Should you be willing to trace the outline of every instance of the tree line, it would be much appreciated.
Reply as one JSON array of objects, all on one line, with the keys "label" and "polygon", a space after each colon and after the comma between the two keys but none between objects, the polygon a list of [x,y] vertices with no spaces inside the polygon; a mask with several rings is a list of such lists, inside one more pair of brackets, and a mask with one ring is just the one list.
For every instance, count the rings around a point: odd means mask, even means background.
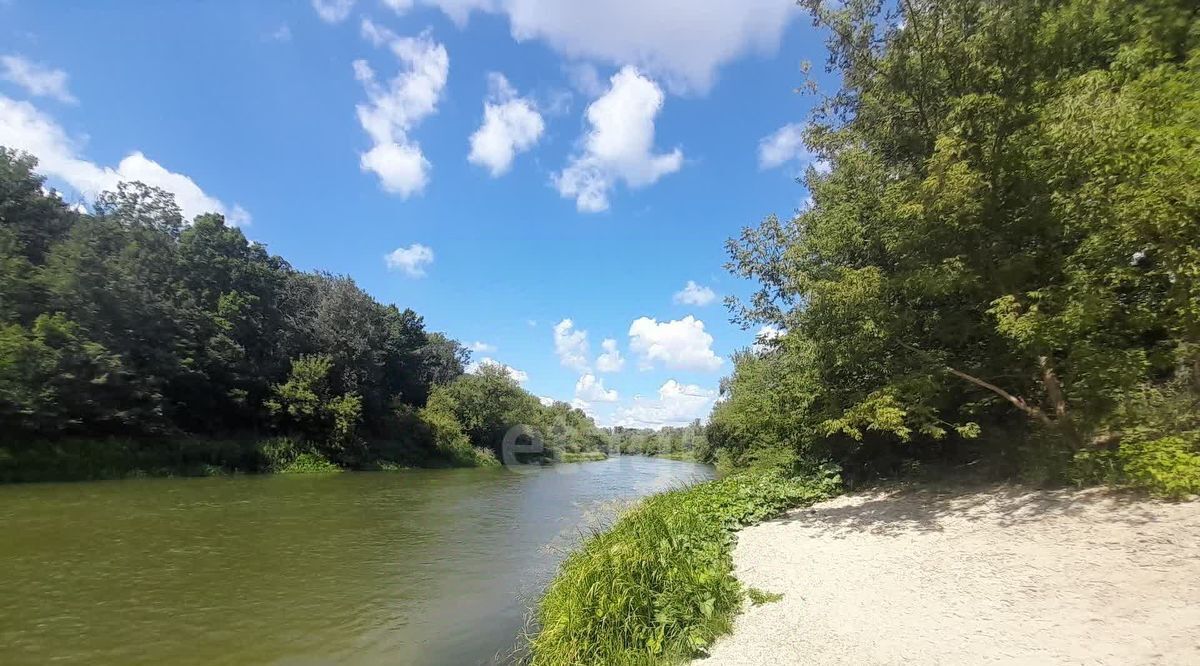
[{"label": "tree line", "polygon": [[104,469],[74,470],[81,476],[120,473],[123,466],[279,469],[300,462],[358,468],[387,464],[490,464],[504,428],[519,422],[537,427],[551,445],[589,451],[599,447],[600,435],[590,418],[562,403],[544,406],[500,369],[486,366],[468,375],[469,350],[443,334],[428,330],[417,312],[377,301],[346,276],[299,271],[214,213],[186,221],[170,193],[134,182],[98,196],[90,211],[69,205],[36,174],[36,157],[0,147],[0,418],[5,478],[25,478],[33,468],[51,478],[74,458],[96,456]]},{"label": "tree line", "polygon": [[734,317],[749,328],[768,325],[786,334],[739,354],[706,433],[716,455],[732,466],[841,464],[850,477],[884,474],[927,462],[961,462],[983,454],[1042,478],[1099,480],[1200,491],[1200,67],[1200,26],[1196,3],[1186,0],[957,0],[881,2],[801,0],[828,39],[828,69],[840,78],[840,89],[824,96],[808,81],[801,89],[819,97],[804,137],[817,162],[803,176],[811,200],[790,219],[769,218],[728,243],[731,271],[761,285],[752,299],[731,303]]}]

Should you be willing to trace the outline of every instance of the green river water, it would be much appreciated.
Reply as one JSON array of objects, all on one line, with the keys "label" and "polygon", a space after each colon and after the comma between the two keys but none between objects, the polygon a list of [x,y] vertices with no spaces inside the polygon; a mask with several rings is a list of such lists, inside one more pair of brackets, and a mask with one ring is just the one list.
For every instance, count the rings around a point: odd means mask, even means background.
[{"label": "green river water", "polygon": [[711,468],[698,464],[637,457],[617,457],[603,462],[511,469],[429,470],[303,476],[256,476],[0,486],[0,664],[456,664],[489,663],[511,650],[529,607],[579,533],[613,513],[614,503],[712,476]]}]

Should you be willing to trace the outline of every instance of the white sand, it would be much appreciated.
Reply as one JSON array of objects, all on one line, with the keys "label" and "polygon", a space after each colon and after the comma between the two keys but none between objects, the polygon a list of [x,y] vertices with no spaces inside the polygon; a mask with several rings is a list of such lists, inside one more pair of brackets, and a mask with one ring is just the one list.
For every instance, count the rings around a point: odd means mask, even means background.
[{"label": "white sand", "polygon": [[1200,503],[1160,503],[1096,490],[1032,491],[1006,485],[981,489],[952,491],[898,490],[844,496],[742,531],[734,555],[738,578],[747,585],[785,594],[781,601],[749,608],[737,618],[734,633],[719,640],[709,657],[694,661],[697,666],[813,664],[1200,664]]}]

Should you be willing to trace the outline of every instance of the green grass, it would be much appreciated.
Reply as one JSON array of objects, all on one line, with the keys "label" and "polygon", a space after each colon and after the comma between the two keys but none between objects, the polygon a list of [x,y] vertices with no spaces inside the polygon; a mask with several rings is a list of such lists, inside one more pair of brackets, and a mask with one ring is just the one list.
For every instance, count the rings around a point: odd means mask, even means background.
[{"label": "green grass", "polygon": [[758,588],[751,587],[747,591],[747,595],[752,604],[756,606],[780,601],[783,597],[783,593],[775,593],[762,590]]},{"label": "green grass", "polygon": [[716,637],[728,631],[745,594],[733,575],[731,549],[736,529],[777,515],[789,508],[809,504],[836,494],[841,487],[838,476],[806,480],[788,479],[772,474],[734,476],[652,496],[623,515],[609,530],[592,535],[564,562],[534,612],[538,630],[530,639],[530,661],[534,666],[672,664],[702,653]]},{"label": "green grass", "polygon": [[278,471],[279,473],[292,474],[299,474],[341,472],[343,469],[319,454],[306,452],[298,455],[288,464]]},{"label": "green grass", "polygon": [[679,452],[658,453],[652,455],[654,457],[664,459],[683,461],[696,461],[696,457],[692,451],[683,451]]},{"label": "green grass", "polygon": [[601,451],[567,452],[563,451],[558,453],[555,457],[555,461],[565,463],[586,462],[606,460],[609,456]]}]

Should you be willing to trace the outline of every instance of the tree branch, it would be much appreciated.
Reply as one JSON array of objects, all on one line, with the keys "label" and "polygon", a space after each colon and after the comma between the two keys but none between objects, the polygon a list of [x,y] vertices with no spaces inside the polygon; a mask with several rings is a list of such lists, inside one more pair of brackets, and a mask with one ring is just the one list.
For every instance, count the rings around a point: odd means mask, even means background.
[{"label": "tree branch", "polygon": [[[1055,423],[1047,414],[1037,407],[1029,405],[1023,398],[1014,395],[991,383],[961,371],[948,365],[939,363],[945,371],[970,383],[986,390],[1006,400],[1028,416],[1037,420],[1049,427],[1054,427]],[[912,345],[900,342],[901,346],[931,359],[931,354]]]}]

